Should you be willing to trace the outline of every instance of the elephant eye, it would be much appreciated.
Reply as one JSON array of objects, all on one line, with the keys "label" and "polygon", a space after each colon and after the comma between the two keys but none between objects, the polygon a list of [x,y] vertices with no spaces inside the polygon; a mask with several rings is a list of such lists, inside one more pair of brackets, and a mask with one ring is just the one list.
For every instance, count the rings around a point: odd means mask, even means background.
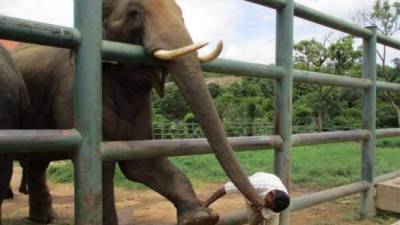
[{"label": "elephant eye", "polygon": [[128,13],[129,17],[134,18],[135,18],[142,15],[140,11],[139,13],[139,11],[135,9],[130,9]]}]

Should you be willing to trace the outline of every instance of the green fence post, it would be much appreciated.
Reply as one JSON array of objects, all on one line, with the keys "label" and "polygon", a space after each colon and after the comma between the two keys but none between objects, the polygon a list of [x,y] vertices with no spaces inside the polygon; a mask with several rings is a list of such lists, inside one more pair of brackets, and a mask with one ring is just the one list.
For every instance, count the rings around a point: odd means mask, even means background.
[{"label": "green fence post", "polygon": [[[292,121],[292,108],[293,76],[292,72],[293,68],[293,34],[294,12],[294,4],[293,0],[287,0],[285,6],[281,9],[277,10],[276,37],[276,65],[280,66],[286,70],[286,74],[279,80],[275,81],[275,95],[276,99],[275,114],[275,133],[281,136],[284,142],[282,147],[275,150],[275,173],[281,178],[289,190],[290,188],[290,173],[291,169],[289,152],[291,145]],[[281,213],[280,220],[280,225],[289,225],[289,212]]]},{"label": "green fence post", "polygon": [[361,216],[374,216],[376,211],[375,208],[374,195],[375,191],[374,184],[374,174],[375,152],[375,142],[376,136],[375,132],[376,126],[376,79],[377,75],[376,56],[377,34],[376,27],[369,27],[373,34],[369,39],[365,38],[363,44],[363,78],[371,80],[373,85],[363,91],[363,96],[362,100],[363,104],[362,111],[362,128],[368,130],[371,134],[369,139],[363,141],[362,146],[362,167],[361,174],[362,180],[369,183],[369,190],[361,194],[360,212]]},{"label": "green fence post", "polygon": [[74,95],[75,123],[76,129],[82,134],[82,143],[80,147],[74,154],[75,178],[75,225],[102,225],[102,199],[101,174],[102,176],[101,158],[99,152],[101,144],[101,58],[100,51],[102,42],[101,1],[97,0],[75,0],[75,25],[82,35],[82,41],[75,52],[75,91]]}]

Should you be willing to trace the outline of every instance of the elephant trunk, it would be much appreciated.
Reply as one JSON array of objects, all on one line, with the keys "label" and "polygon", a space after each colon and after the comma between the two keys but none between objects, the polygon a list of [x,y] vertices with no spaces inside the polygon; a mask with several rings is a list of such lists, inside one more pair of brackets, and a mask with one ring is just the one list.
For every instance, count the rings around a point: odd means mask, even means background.
[{"label": "elephant trunk", "polygon": [[196,53],[191,54],[169,62],[168,68],[174,79],[181,93],[186,100],[189,106],[199,122],[202,129],[208,141],[223,169],[231,180],[240,191],[255,207],[260,208],[264,205],[263,201],[258,195],[256,191],[249,181],[242,169],[238,161],[235,157],[232,149],[226,138],[222,124],[220,120],[214,104],[208,90]]}]

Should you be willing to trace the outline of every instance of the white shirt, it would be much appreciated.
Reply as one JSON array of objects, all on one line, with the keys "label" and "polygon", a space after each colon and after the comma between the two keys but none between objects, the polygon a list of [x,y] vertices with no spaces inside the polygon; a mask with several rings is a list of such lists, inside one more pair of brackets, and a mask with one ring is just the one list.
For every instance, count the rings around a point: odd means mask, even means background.
[{"label": "white shirt", "polygon": [[[287,189],[286,188],[283,184],[281,180],[276,175],[269,173],[262,172],[258,172],[249,177],[250,184],[251,183],[258,193],[260,197],[264,199],[265,197],[270,191],[277,190],[284,191],[282,192],[288,193]],[[238,193],[239,191],[235,185],[231,182],[229,182],[224,185],[224,188],[227,194],[234,193]],[[267,208],[260,209],[262,214],[265,219],[270,219],[273,215],[277,215],[277,213],[276,213],[271,210]]]}]

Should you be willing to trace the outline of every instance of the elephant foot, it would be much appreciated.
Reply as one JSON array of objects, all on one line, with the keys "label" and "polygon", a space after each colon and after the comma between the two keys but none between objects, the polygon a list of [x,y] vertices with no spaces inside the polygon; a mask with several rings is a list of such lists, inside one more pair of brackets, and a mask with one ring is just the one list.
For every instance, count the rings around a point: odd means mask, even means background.
[{"label": "elephant foot", "polygon": [[178,217],[178,221],[177,225],[214,225],[218,222],[219,218],[219,215],[213,210],[209,208],[193,208],[195,209],[191,209],[184,212]]},{"label": "elephant foot", "polygon": [[31,211],[29,219],[34,222],[44,224],[49,224],[53,222],[56,218],[57,216],[55,212],[51,207],[50,209],[46,210]]}]

